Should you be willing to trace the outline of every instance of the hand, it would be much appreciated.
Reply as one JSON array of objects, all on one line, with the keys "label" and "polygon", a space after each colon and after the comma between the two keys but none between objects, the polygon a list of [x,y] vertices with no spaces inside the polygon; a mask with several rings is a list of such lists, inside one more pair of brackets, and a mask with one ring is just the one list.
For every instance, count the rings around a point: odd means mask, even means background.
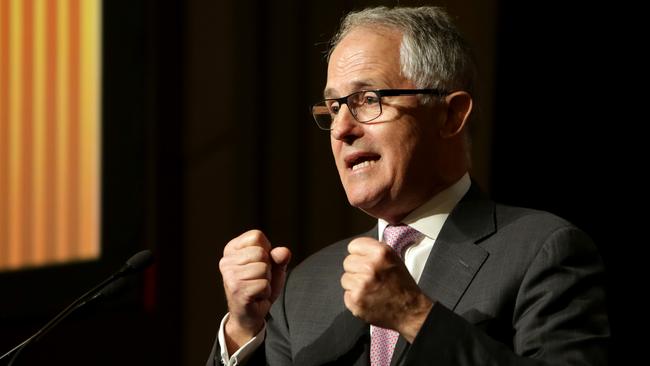
[{"label": "hand", "polygon": [[219,263],[229,310],[230,316],[225,326],[226,341],[228,345],[229,352],[236,350],[257,334],[263,327],[265,317],[268,313],[272,304],[278,297],[284,286],[286,275],[286,269],[291,257],[291,253],[288,248],[282,247],[271,249],[271,244],[264,234],[258,230],[251,230],[230,241],[224,249],[224,254]]},{"label": "hand", "polygon": [[344,273],[341,279],[341,284],[344,290],[344,301],[346,306],[354,315],[375,326],[396,330],[410,342],[414,340],[433,305],[433,301],[428,298],[420,289],[408,271],[400,257],[387,245],[371,238],[364,237],[352,240],[348,247],[349,254],[344,261]]}]

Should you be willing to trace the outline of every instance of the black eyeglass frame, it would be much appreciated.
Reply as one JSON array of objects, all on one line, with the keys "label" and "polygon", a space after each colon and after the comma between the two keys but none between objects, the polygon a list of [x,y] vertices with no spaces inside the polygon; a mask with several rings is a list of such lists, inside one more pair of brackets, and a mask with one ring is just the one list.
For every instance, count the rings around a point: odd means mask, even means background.
[{"label": "black eyeglass frame", "polygon": [[319,123],[314,112],[315,107],[320,104],[324,104],[329,101],[334,101],[338,102],[340,106],[344,104],[348,104],[348,101],[351,96],[362,93],[371,92],[375,93],[378,97],[379,109],[379,114],[375,117],[366,121],[360,121],[352,109],[348,107],[353,117],[360,123],[369,123],[380,117],[383,111],[381,98],[387,96],[417,95],[422,94],[428,94],[440,97],[450,94],[449,92],[439,89],[376,89],[374,90],[360,90],[343,97],[337,98],[327,98],[311,105],[310,110],[313,118],[317,125],[320,129],[328,131],[332,129],[331,126],[335,118],[333,118],[329,128],[323,128]]}]

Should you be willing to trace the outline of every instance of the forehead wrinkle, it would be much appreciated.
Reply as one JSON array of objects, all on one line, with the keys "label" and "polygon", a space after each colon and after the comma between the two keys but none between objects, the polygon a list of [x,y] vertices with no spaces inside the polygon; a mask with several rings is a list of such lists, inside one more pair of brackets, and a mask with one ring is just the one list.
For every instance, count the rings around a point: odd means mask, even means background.
[{"label": "forehead wrinkle", "polygon": [[[354,80],[350,81],[351,89],[351,93],[358,91],[367,89],[377,85],[377,83],[371,80],[367,79],[363,79],[361,80]],[[323,94],[326,99],[333,99],[339,97],[336,92],[336,88],[326,88]]]},{"label": "forehead wrinkle", "polygon": [[[386,65],[386,61],[372,57],[368,57],[364,55],[362,50],[347,57],[339,59],[333,66],[336,76],[335,80],[343,80],[345,88],[344,92],[351,93],[369,87],[385,86],[389,84],[390,75],[386,75],[387,71],[385,67],[380,67]],[[329,85],[324,91],[324,97],[329,98],[337,96],[337,88]]]}]

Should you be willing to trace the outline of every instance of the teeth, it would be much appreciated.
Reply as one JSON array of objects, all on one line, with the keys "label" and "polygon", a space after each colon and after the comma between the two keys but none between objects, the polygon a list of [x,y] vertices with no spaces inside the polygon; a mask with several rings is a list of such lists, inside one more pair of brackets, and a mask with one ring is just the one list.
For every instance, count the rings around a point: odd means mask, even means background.
[{"label": "teeth", "polygon": [[372,160],[366,160],[368,161],[364,161],[353,166],[352,169],[354,171],[358,169],[364,168],[374,164],[376,162]]}]

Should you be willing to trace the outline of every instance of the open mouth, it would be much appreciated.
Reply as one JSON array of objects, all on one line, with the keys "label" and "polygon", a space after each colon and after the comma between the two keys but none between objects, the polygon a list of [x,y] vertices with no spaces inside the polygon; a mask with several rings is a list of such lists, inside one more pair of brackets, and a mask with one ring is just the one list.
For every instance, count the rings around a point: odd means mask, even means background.
[{"label": "open mouth", "polygon": [[381,157],[380,155],[372,153],[356,153],[349,156],[345,159],[347,167],[353,171],[354,171],[374,165]]}]

